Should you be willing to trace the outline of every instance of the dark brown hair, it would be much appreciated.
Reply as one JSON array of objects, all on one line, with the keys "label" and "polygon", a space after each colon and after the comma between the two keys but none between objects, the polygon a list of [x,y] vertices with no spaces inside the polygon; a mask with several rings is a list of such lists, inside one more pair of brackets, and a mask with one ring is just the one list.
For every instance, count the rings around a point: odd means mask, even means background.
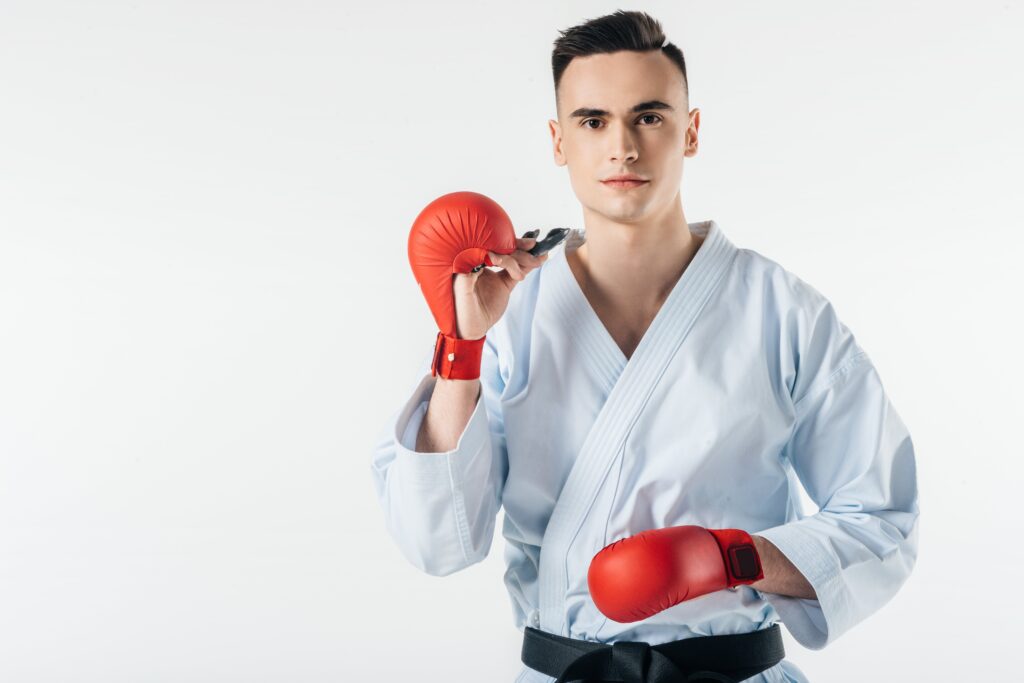
[{"label": "dark brown hair", "polygon": [[614,13],[593,19],[560,32],[560,37],[555,41],[552,56],[552,67],[556,99],[558,102],[558,87],[563,74],[573,58],[627,50],[642,52],[659,50],[678,66],[683,75],[684,93],[688,97],[688,82],[684,57],[682,51],[667,39],[659,22],[645,12],[620,10]]}]

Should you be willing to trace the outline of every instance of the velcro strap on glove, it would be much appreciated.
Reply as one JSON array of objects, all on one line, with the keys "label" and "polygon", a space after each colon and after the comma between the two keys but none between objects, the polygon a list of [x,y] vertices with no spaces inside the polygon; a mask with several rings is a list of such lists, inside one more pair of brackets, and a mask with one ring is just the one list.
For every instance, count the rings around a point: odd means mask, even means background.
[{"label": "velcro strap on glove", "polygon": [[439,376],[446,379],[460,379],[464,380],[479,379],[483,347],[486,336],[473,340],[462,339],[446,335],[439,331],[437,336],[431,370],[432,376]]},{"label": "velcro strap on glove", "polygon": [[739,529],[707,529],[715,538],[721,550],[728,575],[728,582],[730,588],[740,585],[753,583],[764,578],[763,570],[758,553],[751,537],[747,532]]}]

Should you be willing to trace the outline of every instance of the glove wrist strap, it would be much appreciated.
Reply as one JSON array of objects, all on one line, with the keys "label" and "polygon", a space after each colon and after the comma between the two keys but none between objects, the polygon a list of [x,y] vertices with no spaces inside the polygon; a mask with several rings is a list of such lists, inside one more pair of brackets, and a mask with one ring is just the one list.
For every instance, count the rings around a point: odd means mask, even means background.
[{"label": "glove wrist strap", "polygon": [[432,376],[439,376],[446,379],[456,379],[465,380],[478,379],[480,375],[482,352],[486,336],[473,340],[462,339],[447,335],[439,331],[436,340],[431,371]]},{"label": "glove wrist strap", "polygon": [[751,537],[747,532],[739,529],[707,529],[715,538],[722,552],[724,562],[728,576],[729,587],[753,583],[764,578],[763,570],[759,555]]}]

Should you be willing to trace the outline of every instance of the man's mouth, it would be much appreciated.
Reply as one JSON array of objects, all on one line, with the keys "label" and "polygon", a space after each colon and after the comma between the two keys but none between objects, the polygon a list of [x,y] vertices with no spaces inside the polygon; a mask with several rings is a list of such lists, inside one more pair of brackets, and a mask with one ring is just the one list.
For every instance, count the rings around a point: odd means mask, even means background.
[{"label": "man's mouth", "polygon": [[602,181],[603,184],[609,187],[625,189],[634,188],[647,184],[650,181],[622,180],[610,180],[608,181]]}]

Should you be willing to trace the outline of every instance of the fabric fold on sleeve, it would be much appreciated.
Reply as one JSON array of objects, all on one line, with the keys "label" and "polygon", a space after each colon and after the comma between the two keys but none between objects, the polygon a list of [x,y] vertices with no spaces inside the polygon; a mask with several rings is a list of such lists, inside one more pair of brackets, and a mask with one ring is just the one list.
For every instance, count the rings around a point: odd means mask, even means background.
[{"label": "fabric fold on sleeve", "polygon": [[774,607],[795,639],[808,649],[820,650],[883,606],[894,596],[913,570],[918,550],[918,500],[914,448],[908,431],[885,394],[879,376],[865,353],[854,346],[851,354],[828,375],[827,380],[797,402],[795,429],[783,453],[819,511],[815,514],[755,533],[773,543],[794,565],[815,589],[816,600],[766,593],[761,594]]},{"label": "fabric fold on sleeve", "polygon": [[431,575],[444,576],[482,561],[490,550],[507,469],[507,460],[497,401],[502,385],[493,346],[488,339],[483,352],[481,372],[481,395],[454,448],[446,452],[425,453],[415,451],[416,439],[435,386],[436,378],[430,375],[428,361],[426,373],[405,404],[388,422],[374,449],[372,468],[378,499],[385,516],[386,526],[402,553],[414,566]]}]

